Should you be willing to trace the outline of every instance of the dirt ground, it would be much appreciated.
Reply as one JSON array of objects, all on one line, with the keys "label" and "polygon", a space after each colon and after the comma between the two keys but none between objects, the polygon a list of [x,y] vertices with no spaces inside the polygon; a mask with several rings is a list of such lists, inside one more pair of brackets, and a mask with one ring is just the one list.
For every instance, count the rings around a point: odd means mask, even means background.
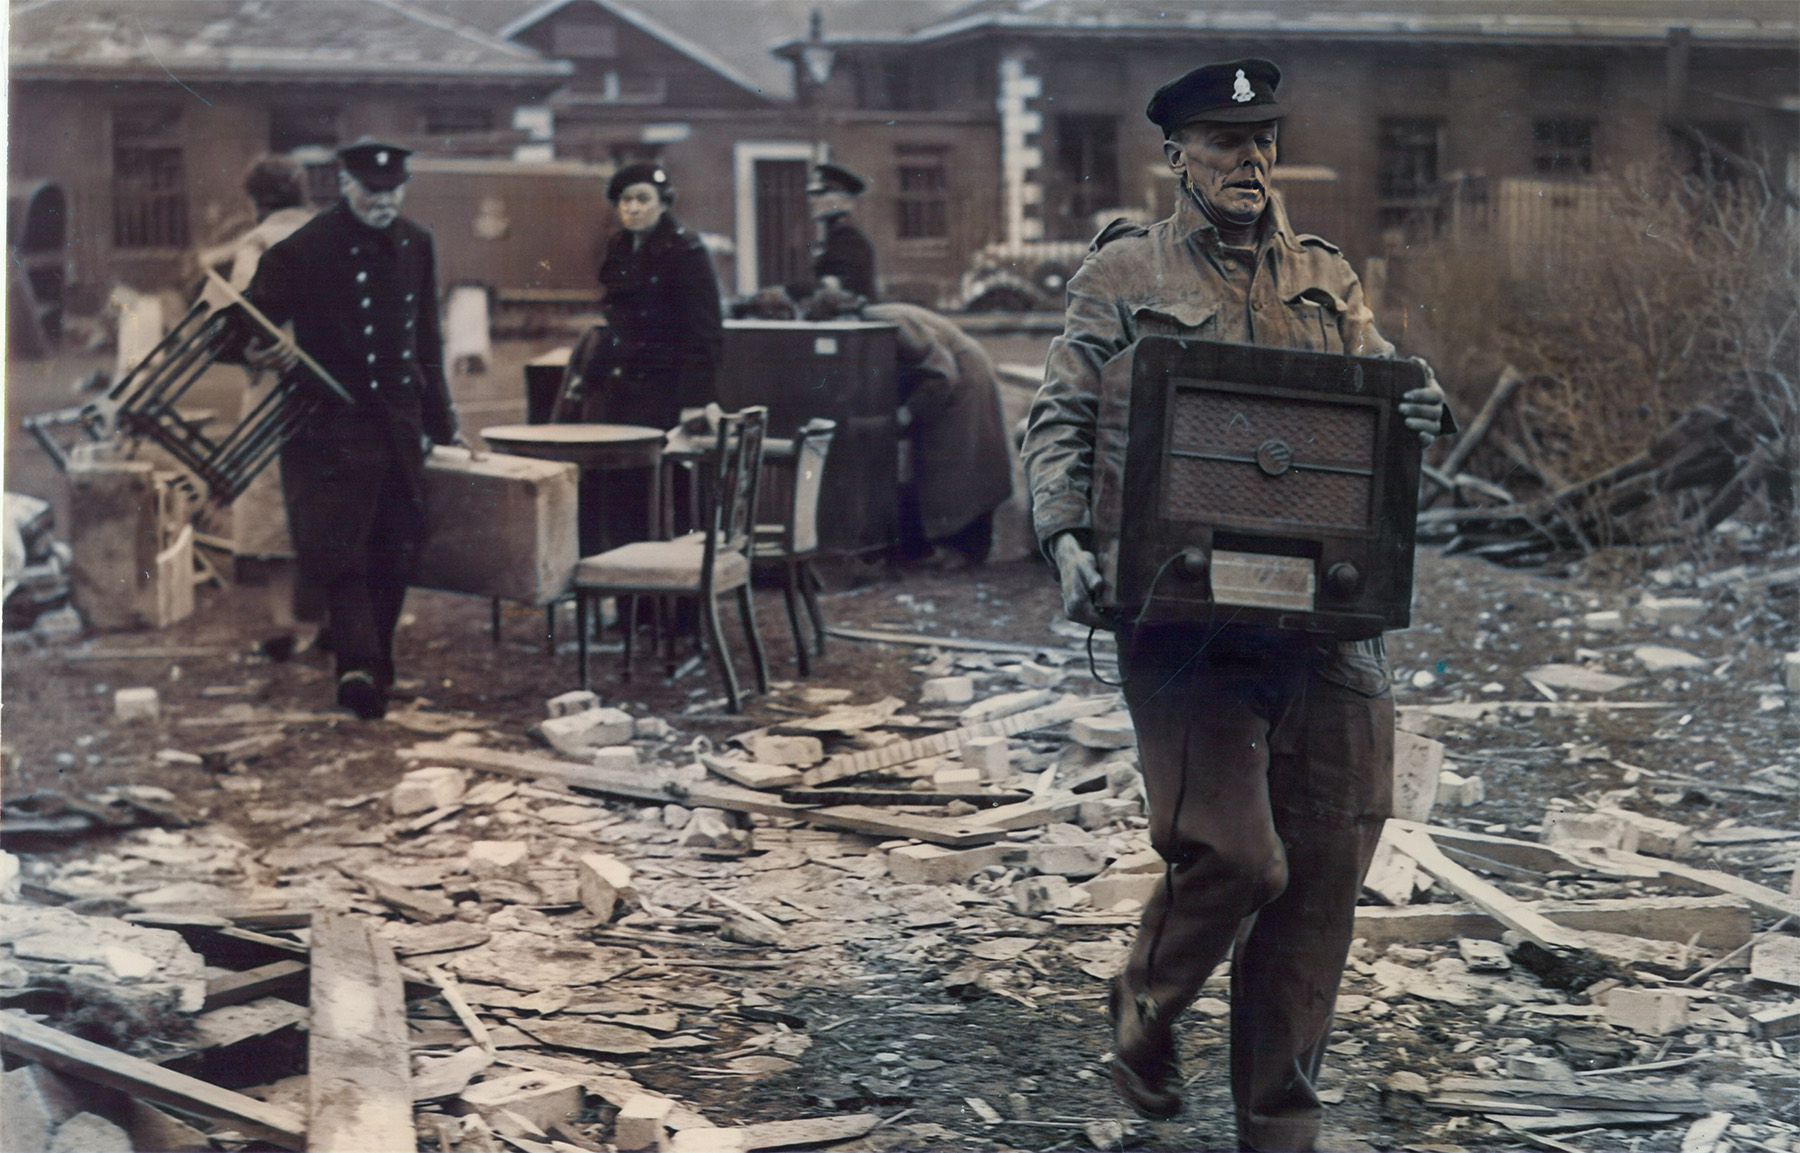
[{"label": "dirt ground", "polygon": [[[1400,705],[1542,699],[1521,674],[1545,662],[1578,662],[1635,679],[1608,699],[1666,702],[1654,710],[1595,710],[1453,724],[1443,736],[1457,771],[1484,780],[1486,800],[1437,815],[1443,824],[1534,839],[1548,802],[1619,791],[1627,806],[1698,828],[1757,826],[1800,831],[1800,719],[1781,687],[1780,654],[1800,648],[1794,582],[1695,590],[1702,573],[1641,553],[1602,554],[1557,575],[1519,572],[1420,550],[1413,628],[1388,638]],[[894,922],[843,910],[834,963],[804,962],[744,978],[802,1022],[813,1043],[779,1071],[748,1079],[684,1052],[631,1061],[630,1075],[713,1116],[753,1122],[865,1109],[906,1116],[862,1139],[862,1148],[1090,1148],[1089,1121],[1128,1118],[1105,1077],[1104,986],[1065,951],[1073,943],[1117,948],[1130,934],[1122,925],[1070,928],[993,909],[979,935],[954,917]],[[331,711],[329,667],[316,655],[275,663],[256,654],[256,641],[269,634],[267,589],[248,583],[200,589],[196,616],[161,633],[91,637],[60,645],[9,635],[4,652],[5,792],[94,793],[114,784],[161,785],[196,819],[227,828],[255,849],[329,841],[331,833],[378,823],[377,806],[332,807],[389,788],[406,767],[394,751],[428,737],[399,722],[359,723],[346,714],[284,725],[284,739],[235,775],[157,759],[159,749],[195,751],[236,737],[248,715]],[[1364,963],[1346,977],[1357,1010],[1344,1013],[1326,1065],[1329,1148],[1518,1148],[1526,1142],[1482,1121],[1428,1110],[1388,1085],[1395,1072],[1480,1074],[1479,1057],[1512,1051],[1558,1053],[1558,1029],[1476,1008],[1405,997],[1376,1013],[1381,989]],[[577,685],[567,616],[548,654],[541,611],[509,608],[500,638],[491,635],[488,604],[474,598],[415,591],[397,640],[400,676],[414,679],[417,711],[474,714],[487,744],[521,750],[547,699]],[[1077,640],[1050,628],[1058,616],[1050,571],[1030,560],[964,571],[897,570],[852,559],[826,565],[825,613],[831,624],[1040,645],[1076,671],[1064,687],[1090,692]],[[799,697],[805,687],[846,687],[858,703],[892,695],[915,702],[928,649],[832,640],[809,682],[797,681],[780,596],[765,589],[756,601],[777,687],[737,716],[722,714],[717,676],[701,666],[672,679],[654,665],[625,685],[614,652],[594,656],[595,687],[608,704],[667,720],[676,733],[657,754],[673,762],[696,736],[721,743],[733,733],[817,710]],[[1700,1082],[1750,1085],[1761,1097],[1735,1113],[1765,1126],[1751,1145],[1800,1124],[1800,1073],[1794,1037],[1774,1046],[1696,1033],[1634,1048],[1628,1060],[1701,1055],[1687,1072]],[[1123,1144],[1175,1149],[1232,1148],[1224,1018],[1196,1011],[1182,1034],[1190,1106],[1175,1122],[1125,1125]],[[56,479],[17,437],[18,413],[51,402],[75,362],[14,366],[7,486],[62,502]],[[1064,945],[1023,966],[1004,994],[952,980],[972,940],[1002,932]],[[1688,627],[1592,634],[1580,622],[1587,611],[1630,608],[1646,592],[1706,597],[1705,617]],[[468,427],[520,419],[523,403],[507,395],[515,366],[547,341],[508,349],[487,379],[459,379],[456,393]],[[1709,851],[1702,859],[1785,892],[1795,842],[1778,840]],[[1743,563],[1751,574],[1794,564],[1800,553],[1721,539],[1707,568]],[[1631,650],[1648,642],[1685,648],[1706,661],[1688,672],[1646,675]],[[114,689],[154,685],[162,702],[158,721],[123,724],[113,720]],[[107,852],[102,840],[32,852],[41,871]],[[848,871],[843,859],[795,870],[800,889],[827,891]],[[87,644],[108,649],[187,647],[180,658],[91,659]],[[1610,895],[1606,882],[1549,882],[1559,895]],[[1644,1131],[1632,1148],[1671,1148],[1680,1127]],[[1039,344],[1031,337],[996,349],[998,360],[1025,360]],[[969,1096],[992,1103],[1005,1119],[990,1125],[971,1110]],[[747,679],[741,635],[729,610],[725,623]],[[1577,1148],[1604,1149],[1611,1138],[1574,1138]]]}]

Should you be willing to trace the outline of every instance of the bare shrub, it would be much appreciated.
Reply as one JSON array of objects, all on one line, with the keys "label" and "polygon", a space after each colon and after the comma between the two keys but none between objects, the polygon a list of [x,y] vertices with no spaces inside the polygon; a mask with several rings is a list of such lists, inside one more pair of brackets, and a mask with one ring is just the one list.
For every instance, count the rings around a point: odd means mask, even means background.
[{"label": "bare shrub", "polygon": [[1660,467],[1684,437],[1719,436],[1730,451],[1708,462],[1700,487],[1674,493],[1665,472],[1642,478],[1628,501],[1609,491],[1606,506],[1585,519],[1613,540],[1665,536],[1677,523],[1711,525],[1732,512],[1775,519],[1781,533],[1791,532],[1791,477],[1800,453],[1800,396],[1795,379],[1800,360],[1800,235],[1791,200],[1756,187],[1692,181],[1668,171],[1644,171],[1598,180],[1584,223],[1523,263],[1498,230],[1438,244],[1405,262],[1402,292],[1413,318],[1410,346],[1433,358],[1465,414],[1484,400],[1501,365],[1512,364],[1529,378],[1478,460],[1477,472],[1529,489],[1554,491],[1650,457]]}]

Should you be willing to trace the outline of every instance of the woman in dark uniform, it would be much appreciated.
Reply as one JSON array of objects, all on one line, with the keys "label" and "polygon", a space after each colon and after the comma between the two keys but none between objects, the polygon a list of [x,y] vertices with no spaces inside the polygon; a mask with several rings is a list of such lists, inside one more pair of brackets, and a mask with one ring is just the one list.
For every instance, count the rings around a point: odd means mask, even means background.
[{"label": "woman in dark uniform", "polygon": [[621,168],[610,181],[607,196],[618,212],[621,229],[611,240],[598,274],[610,336],[596,379],[590,373],[588,395],[597,401],[597,420],[669,428],[678,423],[680,408],[706,405],[716,399],[716,376],[722,349],[720,293],[711,260],[700,237],[680,224],[668,211],[676,195],[666,173],[658,166],[641,162]]},{"label": "woman in dark uniform", "polygon": [[[681,408],[703,406],[717,400],[716,379],[723,343],[720,294],[711,259],[700,237],[680,224],[668,211],[676,194],[664,169],[647,162],[622,167],[610,181],[606,195],[617,211],[621,228],[611,239],[598,274],[607,326],[606,340],[585,371],[585,420],[666,428],[677,425]],[[583,552],[649,538],[651,525],[644,523],[648,479],[627,471],[596,478],[600,500],[582,502],[589,507],[605,507],[602,525],[584,526]]]}]

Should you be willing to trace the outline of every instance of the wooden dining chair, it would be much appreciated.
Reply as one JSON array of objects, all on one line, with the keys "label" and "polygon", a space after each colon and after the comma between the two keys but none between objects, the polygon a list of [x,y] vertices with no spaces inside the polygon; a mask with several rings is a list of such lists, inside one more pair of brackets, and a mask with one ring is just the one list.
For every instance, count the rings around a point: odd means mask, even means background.
[{"label": "wooden dining chair", "polygon": [[740,712],[740,692],[735,667],[723,635],[717,597],[735,590],[760,692],[768,692],[767,663],[754,620],[750,559],[758,483],[767,423],[767,408],[758,406],[722,416],[715,445],[702,463],[704,478],[700,529],[673,540],[633,542],[580,560],[574,574],[581,687],[589,687],[588,606],[607,596],[620,598],[620,622],[624,631],[623,678],[631,679],[637,597],[695,599],[703,647],[717,659],[725,683],[729,710]]},{"label": "wooden dining chair", "polygon": [[837,427],[834,421],[815,417],[795,432],[791,455],[766,460],[766,469],[772,478],[787,482],[776,486],[787,499],[780,523],[757,523],[752,548],[753,568],[767,570],[779,568],[787,615],[794,641],[799,675],[810,677],[811,659],[803,633],[797,600],[804,603],[813,633],[813,651],[823,656],[825,641],[825,625],[816,594],[819,580],[810,563],[819,550],[817,511],[827,457]]}]

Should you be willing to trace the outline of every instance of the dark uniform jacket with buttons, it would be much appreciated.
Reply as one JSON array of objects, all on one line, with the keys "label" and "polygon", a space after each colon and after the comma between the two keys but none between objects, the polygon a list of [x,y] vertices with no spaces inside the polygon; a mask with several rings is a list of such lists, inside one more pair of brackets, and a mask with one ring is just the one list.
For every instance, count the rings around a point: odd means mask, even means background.
[{"label": "dark uniform jacket with buttons", "polygon": [[874,247],[868,237],[853,224],[848,213],[834,216],[827,223],[823,246],[814,264],[814,278],[821,281],[827,276],[836,276],[844,290],[871,300],[876,298],[876,268]]},{"label": "dark uniform jacket with buttons", "polygon": [[700,237],[666,213],[634,246],[634,234],[622,230],[611,239],[597,278],[605,294],[602,304],[610,332],[610,346],[589,370],[588,394],[597,401],[596,420],[668,428],[678,423],[681,407],[700,407],[717,400],[716,380],[723,342],[720,295],[711,260]]},{"label": "dark uniform jacket with buttons", "polygon": [[[1122,479],[1128,441],[1129,382],[1110,390],[1103,382],[1103,366],[1143,335],[1164,335],[1374,357],[1394,356],[1394,346],[1379,333],[1356,273],[1337,247],[1318,237],[1295,233],[1278,199],[1270,200],[1252,259],[1226,251],[1217,230],[1188,195],[1178,194],[1172,216],[1147,227],[1116,223],[1102,232],[1067,288],[1065,331],[1050,344],[1043,386],[1032,404],[1023,455],[1029,481],[1036,535],[1045,548],[1061,532],[1074,530],[1093,548],[1095,474]],[[1357,662],[1371,688],[1384,675],[1372,666],[1381,641],[1343,643],[1339,658]],[[1445,430],[1455,430],[1446,408]],[[1113,519],[1131,510],[1107,510]]]},{"label": "dark uniform jacket with buttons", "polygon": [[[296,341],[355,399],[348,405],[319,385],[324,401],[282,449],[282,473],[295,550],[310,578],[326,584],[339,572],[364,565],[364,550],[375,548],[412,555],[423,530],[424,439],[447,444],[455,438],[456,425],[443,368],[433,246],[429,232],[402,217],[384,230],[367,227],[340,201],[265,253],[245,295],[277,325],[292,321]],[[378,491],[405,507],[375,510]],[[372,540],[370,524],[380,511],[383,540]]]}]

